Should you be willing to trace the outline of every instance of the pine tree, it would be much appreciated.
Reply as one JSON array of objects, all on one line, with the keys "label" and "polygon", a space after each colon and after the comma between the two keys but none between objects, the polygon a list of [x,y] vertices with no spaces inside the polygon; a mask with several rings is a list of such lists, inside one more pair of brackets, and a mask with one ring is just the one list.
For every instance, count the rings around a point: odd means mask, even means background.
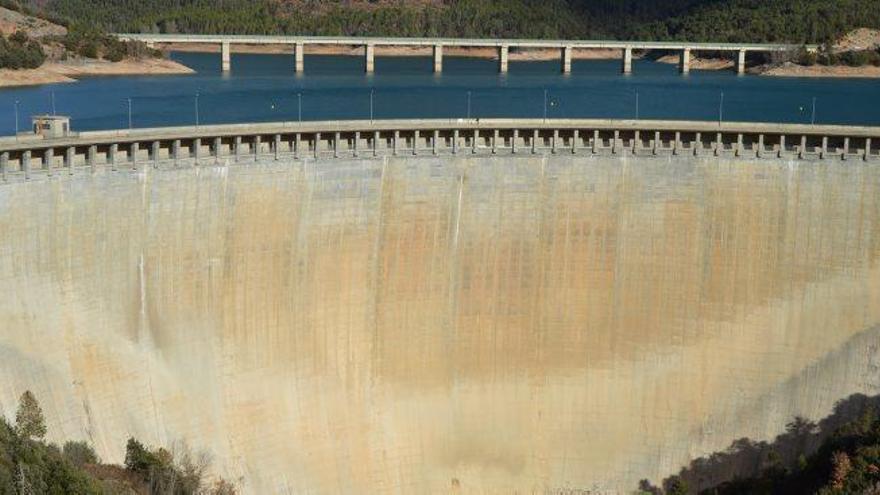
[{"label": "pine tree", "polygon": [[20,396],[19,405],[16,415],[16,423],[15,425],[16,433],[23,438],[29,439],[33,438],[38,439],[42,439],[46,433],[46,426],[40,405],[32,393],[28,389]]}]

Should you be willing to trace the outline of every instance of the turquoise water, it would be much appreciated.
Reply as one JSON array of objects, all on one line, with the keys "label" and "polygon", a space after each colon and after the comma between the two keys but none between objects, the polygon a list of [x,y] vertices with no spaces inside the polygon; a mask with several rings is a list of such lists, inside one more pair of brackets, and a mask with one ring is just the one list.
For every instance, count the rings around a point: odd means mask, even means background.
[{"label": "turquoise water", "polygon": [[72,115],[74,130],[125,128],[129,125],[129,98],[132,127],[146,127],[195,124],[197,116],[200,124],[290,120],[369,119],[373,92],[373,118],[451,118],[470,117],[542,117],[546,111],[549,118],[579,117],[718,120],[733,121],[765,121],[809,123],[813,117],[813,98],[816,102],[815,122],[826,123],[880,125],[880,81],[868,79],[828,79],[739,76],[730,71],[694,71],[686,77],[678,73],[676,66],[637,59],[631,76],[621,75],[618,60],[574,61],[571,75],[561,75],[558,61],[534,62],[511,62],[508,75],[499,75],[494,60],[445,56],[443,74],[433,75],[431,57],[377,57],[374,75],[363,74],[363,58],[346,56],[306,56],[304,75],[295,75],[293,55],[235,54],[232,74],[224,76],[220,71],[218,54],[174,53],[171,57],[195,69],[197,74],[177,76],[94,77],[77,83],[0,90],[0,136],[15,132],[15,100],[19,101],[19,125],[26,129],[30,115],[52,111],[52,98],[58,113]]}]

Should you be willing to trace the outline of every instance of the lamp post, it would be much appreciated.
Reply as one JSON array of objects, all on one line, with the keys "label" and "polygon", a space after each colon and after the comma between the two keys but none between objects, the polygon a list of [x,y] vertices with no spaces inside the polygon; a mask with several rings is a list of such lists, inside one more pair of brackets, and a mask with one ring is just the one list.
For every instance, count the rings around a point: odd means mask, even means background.
[{"label": "lamp post", "polygon": [[373,123],[374,119],[374,89],[370,89],[370,120],[371,124]]},{"label": "lamp post", "polygon": [[467,119],[470,119],[471,115],[471,101],[472,95],[471,91],[467,91]]},{"label": "lamp post", "polygon": [[127,98],[128,118],[128,129],[131,130],[132,128],[132,100],[131,98]]},{"label": "lamp post", "polygon": [[548,114],[547,104],[548,96],[548,90],[544,88],[543,97],[543,120],[546,122]]},{"label": "lamp post", "polygon": [[302,123],[302,95],[301,93],[297,93],[298,109],[298,121]]},{"label": "lamp post", "polygon": [[14,103],[15,124],[15,128],[16,138],[17,138],[19,131],[19,100],[15,100]]},{"label": "lamp post", "polygon": [[54,91],[51,91],[50,94],[51,103],[52,115],[56,115],[55,96],[55,95]]},{"label": "lamp post", "polygon": [[720,125],[723,121],[723,111],[724,95],[723,90],[720,94],[719,111],[719,123]]},{"label": "lamp post", "polygon": [[811,121],[811,125],[815,125],[816,111],[816,97],[812,97],[812,106]]},{"label": "lamp post", "polygon": [[200,123],[199,112],[199,92],[195,92],[195,104],[194,102],[195,109],[195,121],[196,127],[199,127]]}]

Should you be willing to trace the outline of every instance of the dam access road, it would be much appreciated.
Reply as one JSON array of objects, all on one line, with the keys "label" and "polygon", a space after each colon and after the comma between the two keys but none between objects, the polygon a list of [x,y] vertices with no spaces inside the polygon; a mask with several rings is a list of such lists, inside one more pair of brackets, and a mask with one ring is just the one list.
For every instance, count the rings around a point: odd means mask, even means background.
[{"label": "dam access road", "polygon": [[21,390],[30,389],[41,400],[51,440],[85,439],[109,462],[121,462],[129,436],[159,447],[181,439],[212,454],[216,471],[238,482],[243,493],[388,494],[432,493],[631,493],[643,478],[658,483],[700,456],[725,449],[736,439],[769,440],[797,415],[818,421],[850,394],[880,394],[880,128],[653,121],[455,120],[285,123],[89,132],[61,139],[2,138],[0,197],[0,413],[11,416]]}]

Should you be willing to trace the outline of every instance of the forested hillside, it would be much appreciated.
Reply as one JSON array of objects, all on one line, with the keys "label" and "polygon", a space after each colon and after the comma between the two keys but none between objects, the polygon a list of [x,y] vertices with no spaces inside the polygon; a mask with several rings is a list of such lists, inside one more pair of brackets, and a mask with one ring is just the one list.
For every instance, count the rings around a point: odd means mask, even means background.
[{"label": "forested hillside", "polygon": [[28,7],[72,22],[96,25],[109,31],[209,33],[255,33],[278,34],[519,37],[562,38],[684,39],[695,41],[767,41],[822,42],[835,38],[856,27],[880,28],[880,0],[411,0],[344,0],[328,1],[306,0],[21,0]]}]

